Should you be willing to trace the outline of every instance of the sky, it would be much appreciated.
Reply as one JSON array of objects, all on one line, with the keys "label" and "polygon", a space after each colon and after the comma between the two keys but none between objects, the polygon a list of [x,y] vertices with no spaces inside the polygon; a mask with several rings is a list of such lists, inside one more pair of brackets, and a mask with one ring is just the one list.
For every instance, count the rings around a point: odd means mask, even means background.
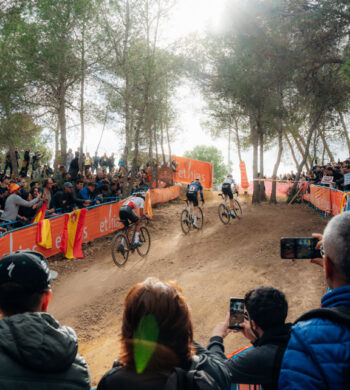
[{"label": "sky", "polygon": [[[178,96],[174,98],[177,114],[177,127],[182,130],[172,145],[172,154],[182,156],[185,151],[191,150],[198,145],[208,145],[217,147],[222,152],[226,164],[228,158],[227,139],[212,139],[200,125],[204,118],[202,111],[205,107],[205,103],[198,89],[190,82],[186,83],[178,90]],[[200,32],[207,28],[215,29],[220,28],[220,22],[224,4],[226,0],[179,0],[163,32],[163,39],[171,41],[185,36],[193,32]],[[116,129],[119,124],[113,123],[106,127],[98,153],[115,153],[118,159],[123,149],[123,141],[117,134]],[[94,125],[87,125],[87,133],[85,150],[94,153],[102,131],[103,125],[98,123]],[[276,147],[264,153],[265,175],[271,176],[277,153]],[[278,173],[287,173],[296,169],[291,157],[284,154]],[[233,165],[232,173],[235,179],[240,180],[238,155],[233,147],[230,154]],[[246,163],[248,178],[252,178],[252,150],[243,152],[243,159]],[[69,141],[69,146],[75,149],[79,144],[79,127],[78,127]]]}]

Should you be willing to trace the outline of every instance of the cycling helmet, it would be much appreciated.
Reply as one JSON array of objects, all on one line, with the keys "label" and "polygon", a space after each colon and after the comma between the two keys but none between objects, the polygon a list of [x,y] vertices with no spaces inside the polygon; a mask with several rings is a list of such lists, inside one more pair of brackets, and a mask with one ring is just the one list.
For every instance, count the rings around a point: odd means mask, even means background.
[{"label": "cycling helmet", "polygon": [[143,199],[144,201],[145,199],[145,193],[139,192],[134,194],[135,197],[139,197]]},{"label": "cycling helmet", "polygon": [[230,174],[227,174],[227,178],[232,179],[232,174],[228,173]]}]

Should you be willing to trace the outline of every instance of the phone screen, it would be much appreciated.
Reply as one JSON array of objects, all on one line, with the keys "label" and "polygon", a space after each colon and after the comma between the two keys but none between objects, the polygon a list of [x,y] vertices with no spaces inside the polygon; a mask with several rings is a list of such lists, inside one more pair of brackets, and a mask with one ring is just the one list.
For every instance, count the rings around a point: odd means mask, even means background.
[{"label": "phone screen", "polygon": [[319,239],[313,238],[281,238],[281,258],[286,259],[308,259],[322,257],[320,251],[315,249]]},{"label": "phone screen", "polygon": [[230,298],[230,321],[229,328],[239,330],[243,328],[239,325],[244,321],[244,299],[240,298]]}]

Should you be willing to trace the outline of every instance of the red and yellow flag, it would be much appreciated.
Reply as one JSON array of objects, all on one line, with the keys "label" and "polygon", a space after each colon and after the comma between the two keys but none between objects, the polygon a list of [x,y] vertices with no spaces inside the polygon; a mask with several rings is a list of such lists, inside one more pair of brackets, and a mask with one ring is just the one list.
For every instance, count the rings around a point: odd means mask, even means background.
[{"label": "red and yellow flag", "polygon": [[40,246],[47,249],[51,249],[52,247],[52,240],[51,223],[49,219],[42,219],[38,222],[37,233],[36,241],[39,246]]},{"label": "red and yellow flag", "polygon": [[86,209],[79,209],[65,215],[65,220],[64,229],[61,242],[60,251],[65,253],[65,257],[69,259],[78,258],[83,258],[84,256],[82,250],[82,243],[84,224],[86,212]]},{"label": "red and yellow flag", "polygon": [[35,216],[32,222],[33,223],[37,223],[45,218],[45,216],[47,205],[47,200],[45,200],[42,206],[38,211]]}]

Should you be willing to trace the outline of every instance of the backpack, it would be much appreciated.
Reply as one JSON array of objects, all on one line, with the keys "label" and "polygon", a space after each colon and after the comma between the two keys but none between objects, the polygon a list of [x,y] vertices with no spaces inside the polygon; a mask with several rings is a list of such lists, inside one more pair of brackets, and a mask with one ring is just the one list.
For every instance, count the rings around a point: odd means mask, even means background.
[{"label": "backpack", "polygon": [[187,371],[179,367],[174,368],[168,379],[164,388],[164,390],[220,390],[220,388],[213,378],[213,377],[203,370],[199,370],[197,369],[199,365],[198,361],[194,360],[189,370]]}]

